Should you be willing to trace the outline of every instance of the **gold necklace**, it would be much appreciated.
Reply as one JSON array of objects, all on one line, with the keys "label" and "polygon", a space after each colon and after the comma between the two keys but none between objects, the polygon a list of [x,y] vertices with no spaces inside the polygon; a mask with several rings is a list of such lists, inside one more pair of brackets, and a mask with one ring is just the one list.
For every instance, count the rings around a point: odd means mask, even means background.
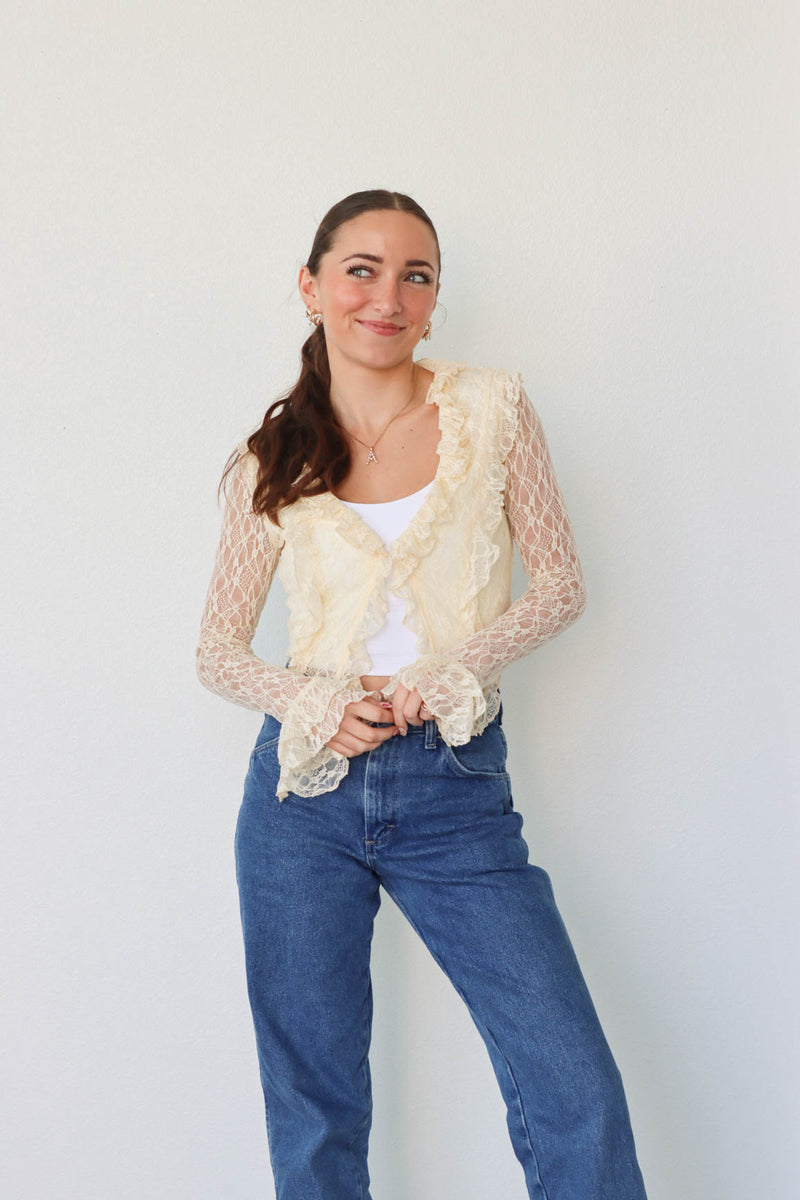
[{"label": "gold necklace", "polygon": [[349,436],[367,448],[369,452],[366,461],[365,465],[369,465],[373,462],[377,464],[378,460],[374,449],[387,430],[389,426],[405,412],[409,407],[413,399],[416,386],[416,382],[415,367],[411,369],[414,377],[411,394],[404,407],[393,416],[378,436],[371,444],[366,443],[349,430],[345,430]]}]

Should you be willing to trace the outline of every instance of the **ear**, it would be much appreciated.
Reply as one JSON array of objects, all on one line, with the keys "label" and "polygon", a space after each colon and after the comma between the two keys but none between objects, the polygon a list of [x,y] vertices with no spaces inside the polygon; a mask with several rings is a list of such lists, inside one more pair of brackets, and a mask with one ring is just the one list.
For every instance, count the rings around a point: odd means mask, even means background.
[{"label": "ear", "polygon": [[298,278],[298,287],[302,298],[306,306],[316,310],[319,308],[319,304],[316,285],[314,279],[306,265],[303,265],[300,270]]}]

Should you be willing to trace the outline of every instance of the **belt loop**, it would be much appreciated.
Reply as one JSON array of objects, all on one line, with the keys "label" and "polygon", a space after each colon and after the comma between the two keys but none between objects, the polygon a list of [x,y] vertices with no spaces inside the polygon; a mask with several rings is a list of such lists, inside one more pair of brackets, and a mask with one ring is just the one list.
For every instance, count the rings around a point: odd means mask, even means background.
[{"label": "belt loop", "polygon": [[431,719],[425,721],[425,739],[424,748],[427,750],[436,749],[437,727],[435,720]]}]

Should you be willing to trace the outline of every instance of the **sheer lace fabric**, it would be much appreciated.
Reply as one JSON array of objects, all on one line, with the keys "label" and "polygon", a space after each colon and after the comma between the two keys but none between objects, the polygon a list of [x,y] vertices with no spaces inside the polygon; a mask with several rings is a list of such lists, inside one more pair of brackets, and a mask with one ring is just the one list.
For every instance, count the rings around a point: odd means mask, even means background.
[{"label": "sheer lace fabric", "polygon": [[[488,685],[497,683],[503,669],[556,635],[581,615],[586,604],[585,586],[567,511],[555,477],[541,421],[520,384],[517,397],[512,445],[505,465],[505,512],[529,580],[529,587],[502,615],[443,656],[426,656],[397,673],[396,680],[419,690],[450,745],[461,745],[493,719],[500,705],[495,691],[483,705],[482,698]],[[392,695],[394,688],[389,684],[383,692]],[[482,551],[491,558],[491,545]]]},{"label": "sheer lace fabric", "polygon": [[366,695],[358,680],[346,682],[320,674],[310,676],[269,664],[255,655],[251,645],[280,557],[284,540],[278,528],[264,517],[253,513],[251,503],[257,477],[257,463],[253,454],[243,452],[232,473],[212,577],[206,600],[196,658],[198,678],[209,690],[239,705],[273,715],[282,722],[281,759],[287,779],[298,794],[315,795],[334,788],[347,771],[347,759],[323,748],[338,728],[347,704]]},{"label": "sheer lace fabric", "polygon": [[[418,689],[450,745],[462,744],[492,721],[499,707],[498,681],[504,668],[560,632],[583,612],[586,595],[570,522],[555,478],[542,427],[517,375],[423,358],[420,363],[435,372],[427,400],[439,406],[439,469],[427,499],[405,532],[388,547],[349,509],[328,492],[282,510],[279,527],[250,510],[257,464],[244,446],[231,478],[216,559],[203,616],[197,655],[198,675],[207,688],[236,703],[274,715],[282,722],[278,753],[281,769],[278,794],[318,795],[333,789],[347,772],[349,760],[325,745],[339,727],[346,704],[366,696],[358,677],[367,672],[366,640],[380,628],[386,613],[385,584],[391,573],[393,590],[407,600],[406,622],[416,633],[420,657],[393,675],[383,694],[391,697],[399,684]],[[290,667],[270,666],[252,652],[251,642],[276,569],[280,570],[290,605]],[[519,549],[530,582],[525,594],[510,604],[511,537]]]}]

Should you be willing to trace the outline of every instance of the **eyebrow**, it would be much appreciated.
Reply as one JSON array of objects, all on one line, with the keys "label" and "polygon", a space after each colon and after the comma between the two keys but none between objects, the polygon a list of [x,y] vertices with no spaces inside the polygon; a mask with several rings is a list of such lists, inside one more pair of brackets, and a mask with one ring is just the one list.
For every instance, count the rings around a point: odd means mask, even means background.
[{"label": "eyebrow", "polygon": [[[355,254],[348,256],[340,262],[348,261],[353,258],[362,258],[380,264],[384,261],[381,257],[366,253],[362,254]],[[420,266],[425,266],[435,273],[435,268],[430,263],[425,260],[406,260],[405,267]]]}]

